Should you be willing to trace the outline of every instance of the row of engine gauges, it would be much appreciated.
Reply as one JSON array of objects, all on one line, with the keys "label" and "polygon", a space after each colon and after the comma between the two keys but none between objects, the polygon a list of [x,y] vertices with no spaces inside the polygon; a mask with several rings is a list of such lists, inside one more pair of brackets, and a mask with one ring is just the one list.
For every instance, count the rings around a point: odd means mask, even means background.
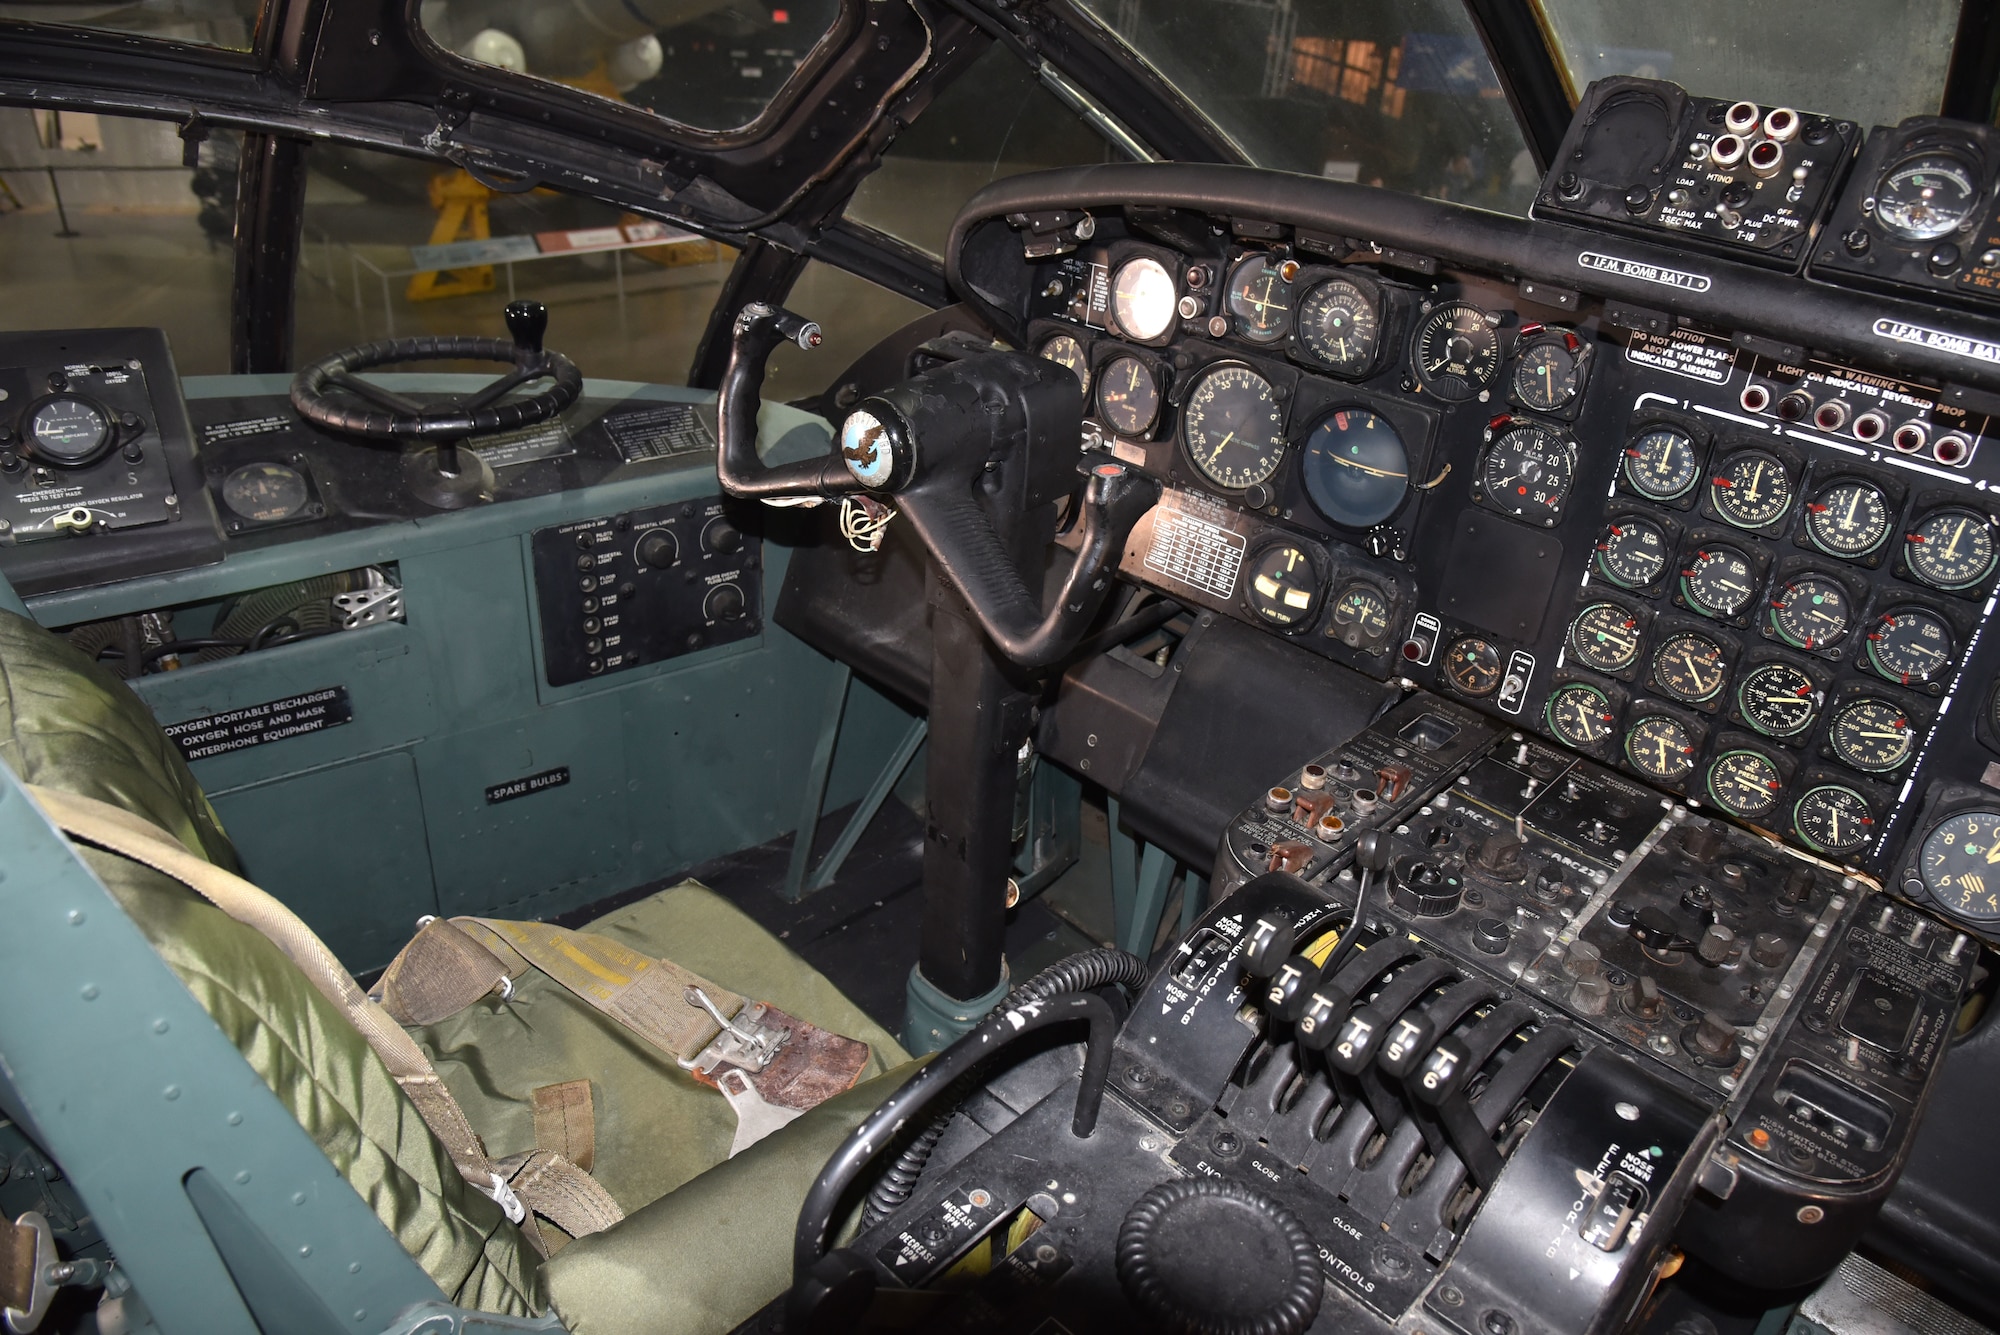
[{"label": "row of engine gauges", "polygon": [[[1892,550],[1899,556],[1893,572],[1938,590],[1964,594],[1980,590],[2000,566],[2000,544],[1993,515],[1969,504],[1922,498],[1905,514],[1906,495],[1893,483],[1830,460],[1808,481],[1801,461],[1782,446],[1734,441],[1710,458],[1706,437],[1698,428],[1658,416],[1638,422],[1624,450],[1619,475],[1620,491],[1677,510],[1699,507],[1700,514],[1747,533],[1777,539],[1796,515],[1795,546],[1871,569]],[[1599,573],[1622,587],[1637,589],[1653,585],[1666,570],[1669,543],[1659,522],[1637,517],[1627,526],[1613,529],[1599,549]],[[1725,543],[1702,552],[1700,558],[1726,579],[1704,581],[1705,601],[1688,596],[1696,610],[1731,618],[1748,604],[1754,589],[1741,582],[1753,573],[1748,559]]]}]

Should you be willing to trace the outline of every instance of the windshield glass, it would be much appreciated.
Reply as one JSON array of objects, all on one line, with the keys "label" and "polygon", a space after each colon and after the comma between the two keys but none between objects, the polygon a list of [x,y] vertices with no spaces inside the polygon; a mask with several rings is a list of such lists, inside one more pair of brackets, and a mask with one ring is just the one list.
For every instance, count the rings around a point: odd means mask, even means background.
[{"label": "windshield glass", "polygon": [[864,179],[848,207],[846,215],[942,256],[951,224],[959,207],[973,194],[994,180],[1032,170],[1120,160],[1123,156],[1060,101],[1006,47],[996,44],[942,91],[933,105],[892,145],[876,171]]},{"label": "windshield glass", "polygon": [[0,19],[69,25],[244,51],[250,49],[261,0],[132,0],[128,3],[49,3],[45,0],[30,0],[26,3],[0,3]]},{"label": "windshield glass", "polygon": [[1853,120],[1865,128],[1938,112],[1958,18],[1958,0],[1821,0],[1816,4],[1746,6],[1738,0],[1594,0],[1591,4],[1537,2],[1571,87],[1572,101],[1595,79],[1618,74],[1670,79],[1699,96],[1749,100]]},{"label": "windshield glass", "polygon": [[1083,5],[1171,81],[1259,165],[1371,184],[1525,214],[1539,177],[1489,61],[1458,0],[1283,0],[1235,3],[1218,0],[1082,0]]},{"label": "windshield glass", "polygon": [[472,60],[555,81],[646,108],[678,124],[706,130],[732,130],[753,122],[772,102],[839,17],[842,0],[575,0],[559,5],[540,0],[422,0],[420,24],[434,41]]}]

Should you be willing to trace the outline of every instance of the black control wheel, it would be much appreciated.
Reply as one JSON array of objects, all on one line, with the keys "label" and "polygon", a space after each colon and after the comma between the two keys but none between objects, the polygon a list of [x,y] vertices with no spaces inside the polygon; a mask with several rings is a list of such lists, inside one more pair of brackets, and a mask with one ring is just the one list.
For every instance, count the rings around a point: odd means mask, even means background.
[{"label": "black control wheel", "polygon": [[[423,336],[384,340],[341,350],[298,370],[289,391],[293,408],[310,424],[341,434],[424,445],[406,455],[405,476],[421,499],[440,508],[458,508],[491,498],[494,480],[490,467],[473,452],[457,448],[467,438],[528,426],[554,417],[577,399],[584,383],[581,371],[565,356],[542,347],[548,312],[540,302],[516,301],[504,308],[512,341],[476,336]],[[360,378],[361,372],[414,361],[496,361],[514,368],[475,392],[420,403]],[[545,379],[549,387],[526,397],[506,397],[517,390]]]}]

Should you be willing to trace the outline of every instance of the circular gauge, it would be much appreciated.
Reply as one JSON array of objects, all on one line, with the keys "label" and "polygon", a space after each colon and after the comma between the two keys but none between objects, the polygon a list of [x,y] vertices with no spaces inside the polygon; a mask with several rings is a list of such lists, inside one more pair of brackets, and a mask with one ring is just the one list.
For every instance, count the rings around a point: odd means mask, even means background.
[{"label": "circular gauge", "polygon": [[1468,637],[1453,644],[1445,656],[1443,666],[1448,679],[1462,692],[1469,696],[1482,697],[1492,693],[1501,682],[1502,664],[1498,651],[1490,642],[1477,638]]},{"label": "circular gauge", "polygon": [[1681,594],[1691,608],[1713,618],[1737,617],[1755,596],[1755,577],[1748,558],[1734,549],[1724,546],[1712,546],[1694,552],[1680,578]]},{"label": "circular gauge", "polygon": [[1752,750],[1732,750],[1721,754],[1710,765],[1706,778],[1707,795],[1723,810],[1741,819],[1755,819],[1768,813],[1776,804],[1783,783],[1777,765],[1766,756]]},{"label": "circular gauge", "polygon": [[1128,261],[1118,269],[1113,279],[1111,313],[1118,329],[1131,338],[1143,341],[1154,340],[1169,330],[1174,320],[1177,298],[1175,281],[1165,266],[1158,260],[1148,257],[1138,257]]},{"label": "circular gauge", "polygon": [[90,401],[73,395],[61,394],[45,397],[27,410],[25,432],[37,458],[59,467],[80,467],[92,463],[112,447],[116,435],[112,420],[107,411]]},{"label": "circular gauge", "polygon": [[1798,799],[1793,810],[1794,827],[1800,838],[1815,851],[1830,855],[1843,855],[1863,847],[1870,837],[1874,817],[1866,799],[1848,786],[1836,784],[1824,784],[1811,788]]},{"label": "circular gauge", "polygon": [[1977,205],[1980,189],[1975,172],[1957,156],[1943,153],[1923,153],[1903,159],[1885,172],[1876,185],[1874,215],[1887,232],[1906,241],[1931,241],[1959,229],[1971,216]]},{"label": "circular gauge", "polygon": [[1677,720],[1665,715],[1649,715],[1638,720],[1626,734],[1624,748],[1627,761],[1641,773],[1658,782],[1675,783],[1684,777],[1694,765],[1695,740],[1688,728]]},{"label": "circular gauge", "polygon": [[1581,661],[1597,670],[1609,673],[1620,673],[1630,667],[1639,657],[1641,633],[1638,622],[1627,609],[1611,602],[1598,602],[1585,607],[1573,621],[1568,634],[1569,645]]},{"label": "circular gauge", "polygon": [[1698,464],[1694,440],[1685,432],[1668,426],[1653,426],[1628,443],[1622,468],[1625,479],[1634,490],[1653,500],[1672,501],[1686,495],[1696,485]]},{"label": "circular gauge", "polygon": [[1518,355],[1511,381],[1513,397],[1524,406],[1543,412],[1559,411],[1574,399],[1580,387],[1581,365],[1573,334],[1533,341]]},{"label": "circular gauge", "polygon": [[1316,509],[1330,522],[1352,528],[1365,528],[1389,518],[1402,503],[1408,488],[1408,456],[1400,435],[1386,419],[1356,406],[1337,410],[1320,423],[1307,439],[1302,470],[1307,495]]},{"label": "circular gauge", "polygon": [[1269,479],[1282,460],[1285,445],[1282,415],[1269,382],[1245,365],[1223,364],[1204,371],[1188,396],[1183,415],[1185,441],[1192,460],[1203,475],[1221,487],[1238,490]]},{"label": "circular gauge", "polygon": [[1485,312],[1467,303],[1450,303],[1433,310],[1418,327],[1413,346],[1416,375],[1421,385],[1436,397],[1453,403],[1470,399],[1493,384],[1500,365],[1499,341]]},{"label": "circular gauge", "polygon": [[1881,489],[1872,483],[1858,479],[1848,478],[1836,482],[1820,491],[1808,505],[1805,526],[1809,537],[1816,546],[1832,555],[1850,557],[1864,556],[1879,547],[1889,535],[1891,519],[1889,502]]},{"label": "circular gauge", "polygon": [[1390,611],[1387,600],[1380,591],[1371,585],[1356,582],[1343,589],[1334,601],[1331,626],[1328,633],[1352,647],[1380,638],[1388,632]]},{"label": "circular gauge", "polygon": [[1904,558],[1912,574],[1925,583],[1944,590],[1961,590],[1981,583],[1994,569],[1997,551],[1990,519],[1969,509],[1954,507],[1931,512],[1905,537]]},{"label": "circular gauge", "polygon": [[1657,580],[1667,566],[1669,542],[1666,534],[1658,524],[1639,516],[1625,516],[1614,520],[1600,537],[1596,547],[1595,565],[1598,571],[1614,584],[1630,589],[1644,588]]},{"label": "circular gauge", "polygon": [[1914,751],[1917,738],[1904,711],[1892,702],[1864,696],[1843,704],[1833,713],[1828,730],[1828,743],[1835,756],[1850,768],[1873,773],[1889,772],[1900,767]]},{"label": "circular gauge", "polygon": [[1336,276],[1311,289],[1301,304],[1298,317],[1299,335],[1304,347],[1316,358],[1338,373],[1357,376],[1368,370],[1375,361],[1380,331],[1380,316],[1373,298],[1351,279]]},{"label": "circular gauge", "polygon": [[1490,443],[1481,464],[1481,480],[1490,501],[1503,511],[1548,527],[1556,524],[1574,476],[1574,447],[1555,431],[1533,424],[1512,427]]},{"label": "circular gauge", "polygon": [[1140,436],[1151,428],[1158,414],[1160,403],[1159,387],[1151,369],[1135,356],[1115,357],[1098,375],[1096,399],[1099,412],[1119,435]]},{"label": "circular gauge", "polygon": [[1905,685],[1925,685],[1941,677],[1956,657],[1955,638],[1948,624],[1938,614],[1912,605],[1892,609],[1878,618],[1867,634],[1867,659],[1870,666],[1886,679]]},{"label": "circular gauge", "polygon": [[1849,627],[1851,613],[1848,592],[1840,583],[1824,575],[1802,574],[1780,586],[1772,596],[1769,613],[1770,628],[1785,643],[1804,650],[1821,650],[1841,639]]},{"label": "circular gauge", "polygon": [[1982,923],[2000,922],[2000,812],[1978,810],[1961,812],[1944,820],[1925,837],[1917,860],[1924,887],[1941,907],[1961,918]]},{"label": "circular gauge", "polygon": [[1088,392],[1090,376],[1084,348],[1077,338],[1068,334],[1058,334],[1044,341],[1038,350],[1041,357],[1066,367],[1076,376],[1081,386]]},{"label": "circular gauge", "polygon": [[1551,692],[1545,704],[1544,716],[1550,731],[1568,745],[1581,749],[1595,746],[1609,736],[1616,719],[1608,697],[1596,687],[1580,682],[1562,684]]},{"label": "circular gauge", "polygon": [[1740,528],[1753,529],[1766,527],[1780,519],[1790,510],[1794,497],[1792,481],[1783,464],[1773,456],[1760,451],[1743,451],[1731,455],[1723,461],[1711,479],[1710,501],[1717,514],[1727,522]]},{"label": "circular gauge", "polygon": [[1297,627],[1311,620],[1317,612],[1321,591],[1320,577],[1311,559],[1301,548],[1289,543],[1279,543],[1264,550],[1250,566],[1246,583],[1246,597],[1251,608],[1266,622],[1289,629]]},{"label": "circular gauge", "polygon": [[1738,685],[1736,699],[1739,712],[1751,726],[1764,735],[1776,738],[1790,738],[1806,732],[1816,719],[1822,696],[1811,678],[1795,666],[1782,662],[1766,662],[1747,673]]},{"label": "circular gauge", "polygon": [[240,467],[228,474],[219,490],[225,506],[238,517],[257,523],[274,523],[298,515],[310,501],[307,481],[297,470],[277,462],[258,462]]},{"label": "circular gauge", "polygon": [[1653,658],[1653,676],[1659,687],[1674,698],[1690,703],[1702,703],[1712,699],[1721,692],[1727,678],[1722,647],[1704,635],[1692,632],[1682,632],[1665,641],[1656,651]]},{"label": "circular gauge", "polygon": [[1293,314],[1292,286],[1282,275],[1276,261],[1270,256],[1252,256],[1238,263],[1232,272],[1226,300],[1239,336],[1254,343],[1272,343],[1282,338],[1290,330]]}]

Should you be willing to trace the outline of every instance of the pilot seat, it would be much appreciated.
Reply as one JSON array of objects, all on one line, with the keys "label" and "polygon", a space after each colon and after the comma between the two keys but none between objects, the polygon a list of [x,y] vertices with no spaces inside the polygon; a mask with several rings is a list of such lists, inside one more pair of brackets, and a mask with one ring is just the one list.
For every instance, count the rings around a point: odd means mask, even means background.
[{"label": "pilot seat", "polygon": [[[415,1042],[478,1137],[475,1149],[505,1171],[562,1154],[571,1196],[588,1197],[573,1238],[496,1180],[479,1190],[354,1022],[274,941],[153,866],[98,846],[60,815],[90,866],[252,1067],[448,1298],[462,1307],[524,1317],[554,1312],[570,1332],[728,1330],[790,1282],[790,1234],[802,1198],[834,1146],[907,1075],[908,1053],[825,978],[723,898],[691,879],[599,916],[573,936],[540,924],[426,924],[418,939],[473,959],[473,975],[428,968],[407,948],[377,987]],[[140,821],[223,873],[241,871],[232,843],[187,765],[140,700],[113,675],[28,620],[0,610],[0,757],[55,815],[64,797],[96,800]],[[646,1038],[644,1007],[583,999],[625,951],[647,958],[686,1000],[672,1024],[694,1017],[704,1053],[788,1028],[809,1038],[788,1045],[805,1113],[766,1101],[720,1065],[722,1088]],[[570,975],[570,986],[524,960],[531,955]],[[232,882],[279,917],[275,900]],[[298,924],[334,974],[347,975]],[[511,956],[502,937],[527,943]]]}]

